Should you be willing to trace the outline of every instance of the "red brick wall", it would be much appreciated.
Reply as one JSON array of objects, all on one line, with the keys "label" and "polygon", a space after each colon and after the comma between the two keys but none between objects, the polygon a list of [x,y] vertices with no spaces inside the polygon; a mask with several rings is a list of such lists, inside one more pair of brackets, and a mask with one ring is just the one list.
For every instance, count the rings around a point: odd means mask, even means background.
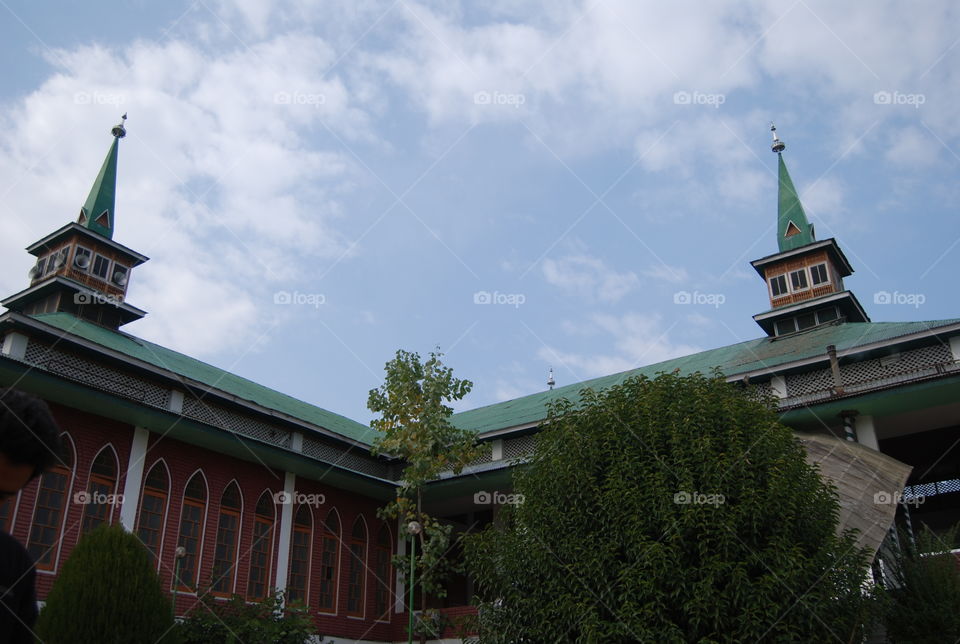
[{"label": "red brick wall", "polygon": [[[54,554],[56,565],[52,572],[38,570],[37,579],[38,598],[43,599],[51,586],[56,573],[69,556],[79,536],[84,506],[74,502],[74,493],[87,489],[91,464],[102,448],[109,445],[115,450],[118,462],[118,473],[115,493],[122,493],[132,437],[132,426],[83,412],[51,404],[51,410],[60,427],[68,434],[71,440],[67,441],[74,453],[75,465],[73,477],[66,503],[61,544]],[[12,534],[25,545],[28,541],[39,483],[39,477],[26,486],[20,494],[12,527]],[[120,505],[112,507],[112,521],[119,521]]]},{"label": "red brick wall", "polygon": [[[388,641],[405,618],[393,614],[395,574],[391,567],[389,586],[390,621],[377,621],[373,616],[377,580],[374,573],[374,555],[378,533],[384,523],[376,517],[376,510],[382,503],[310,480],[298,477],[294,486],[298,495],[322,495],[323,503],[312,506],[313,536],[308,602],[314,612],[318,608],[319,568],[321,525],[330,509],[335,508],[340,517],[341,539],[337,609],[333,615],[314,613],[316,625],[322,635],[356,639]],[[246,594],[255,507],[262,492],[273,494],[284,490],[284,474],[254,462],[243,461],[150,433],[143,469],[143,479],[161,458],[166,466],[170,480],[159,570],[163,586],[170,589],[175,549],[177,545],[184,487],[195,472],[202,471],[207,487],[207,502],[199,570],[201,588],[208,586],[211,578],[221,495],[229,483],[236,479],[242,493],[239,552],[235,590],[239,594]],[[75,452],[75,473],[68,492],[62,542],[54,571],[38,571],[38,598],[43,600],[78,539],[84,506],[73,502],[75,493],[87,488],[91,463],[104,446],[111,445],[118,456],[118,473],[115,492],[122,495],[134,431],[132,426],[84,412],[51,404],[51,408],[60,426],[69,436]],[[347,547],[354,524],[361,516],[367,527],[364,617],[346,616],[349,556]],[[28,543],[39,480],[34,480],[21,493],[13,520],[12,533],[23,543]],[[271,586],[276,575],[282,505],[275,505]],[[197,603],[194,593],[177,593],[177,614],[185,614]],[[112,522],[119,522],[120,505],[111,512]],[[395,544],[394,526],[389,526],[391,546]],[[318,478],[324,471],[318,467]]]}]

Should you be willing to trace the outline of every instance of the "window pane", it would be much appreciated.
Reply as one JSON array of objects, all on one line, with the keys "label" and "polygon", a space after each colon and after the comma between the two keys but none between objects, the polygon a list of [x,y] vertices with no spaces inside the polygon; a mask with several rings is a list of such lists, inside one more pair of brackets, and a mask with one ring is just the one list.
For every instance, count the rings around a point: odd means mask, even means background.
[{"label": "window pane", "polygon": [[272,523],[258,517],[254,524],[253,543],[250,553],[250,563],[247,594],[249,598],[263,598],[267,595],[270,558],[272,551]]},{"label": "window pane", "polygon": [[49,569],[53,567],[53,547],[59,532],[64,505],[66,488],[69,474],[60,468],[46,472],[42,475],[39,487],[35,516],[28,543],[28,551],[37,563],[39,567]]},{"label": "window pane", "polygon": [[836,319],[838,316],[837,309],[834,307],[829,307],[831,308],[822,309],[817,312],[817,316],[820,323],[822,323]]},{"label": "window pane", "polygon": [[233,591],[233,568],[235,559],[239,516],[235,511],[222,511],[220,515],[216,542],[212,582],[212,589],[217,592],[227,593]]},{"label": "window pane", "polygon": [[166,502],[166,496],[154,492],[146,491],[142,499],[137,535],[147,548],[152,560],[156,561],[159,551],[164,509]]},{"label": "window pane", "polygon": [[811,274],[811,280],[813,285],[816,285],[828,282],[826,264],[818,264],[810,268]]},{"label": "window pane", "polygon": [[793,317],[788,319],[779,321],[775,323],[776,335],[782,335],[796,331],[795,324]]},{"label": "window pane", "polygon": [[184,505],[181,520],[179,541],[178,545],[184,547],[186,554],[180,561],[179,570],[180,587],[194,588],[196,582],[196,564],[199,547],[199,540],[201,532],[201,523],[203,511],[202,505],[187,501]]},{"label": "window pane", "polygon": [[816,325],[816,321],[815,316],[812,312],[807,314],[804,314],[797,317],[797,325],[800,330],[812,327]]},{"label": "window pane", "polygon": [[791,278],[792,286],[794,290],[801,290],[807,288],[808,286],[806,271],[802,269],[803,270],[794,271],[790,274]]},{"label": "window pane", "polygon": [[321,566],[321,575],[319,605],[320,609],[333,612],[334,608],[336,583],[338,542],[335,536],[331,534],[326,534],[322,541]]},{"label": "window pane", "polygon": [[786,279],[784,275],[779,275],[770,279],[772,296],[777,297],[787,293]]},{"label": "window pane", "polygon": [[89,532],[109,519],[113,508],[112,502],[114,481],[97,476],[91,478],[88,488],[81,529],[82,533]]},{"label": "window pane", "polygon": [[288,595],[291,600],[306,602],[307,580],[309,576],[311,530],[297,526],[294,530],[291,549],[291,557],[290,572],[288,582]]},{"label": "window pane", "polygon": [[109,268],[110,260],[100,255],[96,255],[93,264],[92,270],[91,272],[99,278],[106,279],[109,272]]},{"label": "window pane", "polygon": [[360,615],[362,608],[363,586],[364,573],[363,548],[362,543],[352,542],[349,547],[350,559],[350,568],[348,586],[347,609],[348,613]]}]

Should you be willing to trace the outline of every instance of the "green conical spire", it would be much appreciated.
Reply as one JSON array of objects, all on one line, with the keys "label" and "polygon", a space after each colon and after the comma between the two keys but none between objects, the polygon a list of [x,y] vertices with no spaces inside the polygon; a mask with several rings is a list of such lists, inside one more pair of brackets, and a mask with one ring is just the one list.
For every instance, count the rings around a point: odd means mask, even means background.
[{"label": "green conical spire", "polygon": [[785,147],[784,143],[777,137],[775,125],[770,127],[773,133],[773,142],[772,149],[778,156],[778,176],[779,180],[778,203],[778,244],[780,253],[812,243],[814,239],[813,227],[808,221],[797,193],[782,157],[782,151]]},{"label": "green conical spire", "polygon": [[123,121],[111,130],[114,138],[99,173],[81,210],[78,222],[85,227],[104,236],[109,239],[113,235],[118,152],[118,141],[126,135],[123,122],[128,117],[124,114]]}]

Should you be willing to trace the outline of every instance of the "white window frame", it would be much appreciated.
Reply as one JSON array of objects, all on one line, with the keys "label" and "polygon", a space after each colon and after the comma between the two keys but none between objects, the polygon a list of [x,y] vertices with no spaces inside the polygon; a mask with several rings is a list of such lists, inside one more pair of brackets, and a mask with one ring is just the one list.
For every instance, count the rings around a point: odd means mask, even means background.
[{"label": "white window frame", "polygon": [[[772,276],[768,280],[768,288],[771,299],[776,299],[784,297],[791,293],[789,280],[787,277],[787,273],[782,273]],[[772,286],[774,280],[779,278],[783,278],[785,288],[783,292],[779,294],[774,294]]]},{"label": "white window frame", "polygon": [[[112,262],[109,257],[104,256],[98,253],[94,253],[89,270],[90,274],[98,279],[108,282],[111,274]],[[107,263],[106,276],[99,276],[94,270],[97,258],[103,258]]]},{"label": "white window frame", "polygon": [[[809,267],[810,277],[810,285],[812,288],[821,286],[832,283],[832,279],[830,273],[829,267],[828,267],[826,262],[820,262]],[[814,283],[813,278],[813,269],[821,266],[823,267],[826,278],[824,281],[818,283]]]},{"label": "white window frame", "polygon": [[[838,308],[834,306],[832,307],[827,307],[817,310],[816,313],[817,324],[823,324],[837,320],[841,317],[839,310],[836,309]],[[820,313],[827,310],[831,310],[835,313],[835,317],[828,320],[820,320]]]},{"label": "white window frame", "polygon": [[[779,337],[797,332],[798,328],[796,320],[794,317],[789,317],[781,320],[775,321],[774,326],[775,336]],[[792,330],[787,331],[781,333],[779,329],[779,325],[788,321],[791,322],[793,326]]]},{"label": "white window frame", "polygon": [[[811,288],[811,283],[809,274],[806,267],[801,267],[801,268],[790,271],[786,274],[789,276],[788,285],[791,293],[807,291]],[[793,276],[798,273],[802,274],[806,282],[806,286],[794,288]]]}]

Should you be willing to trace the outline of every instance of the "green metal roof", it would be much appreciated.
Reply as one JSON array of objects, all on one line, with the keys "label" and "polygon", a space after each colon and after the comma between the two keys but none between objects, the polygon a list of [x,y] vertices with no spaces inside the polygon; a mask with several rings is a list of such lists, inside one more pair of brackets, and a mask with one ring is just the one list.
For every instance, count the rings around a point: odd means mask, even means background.
[{"label": "green metal roof", "polygon": [[847,323],[823,326],[793,335],[777,338],[764,337],[676,358],[636,369],[572,384],[519,398],[455,414],[453,420],[454,425],[481,433],[538,422],[546,417],[547,404],[562,397],[575,401],[580,399],[579,391],[584,388],[599,390],[619,384],[631,376],[644,375],[652,377],[661,372],[671,372],[677,369],[683,374],[708,373],[717,368],[728,377],[763,369],[772,368],[792,362],[825,355],[827,345],[836,345],[838,352],[960,322],[959,318],[939,321],[860,323]]},{"label": "green metal roof", "polygon": [[77,318],[69,313],[36,314],[31,317],[41,322],[88,341],[227,393],[242,399],[324,428],[365,444],[371,444],[377,433],[369,427],[340,415],[302,401],[185,355],[125,333],[108,329]]},{"label": "green metal roof", "polygon": [[[655,376],[658,372],[710,373],[715,367],[728,376],[769,369],[810,358],[825,357],[826,346],[834,344],[839,352],[959,323],[958,318],[938,321],[859,323],[851,322],[824,326],[781,338],[764,337],[684,356],[623,372],[584,381],[455,414],[452,418],[454,425],[480,433],[535,423],[545,418],[547,403],[560,398],[578,400],[582,388],[603,389],[622,383],[627,378],[638,375]],[[104,347],[223,391],[242,399],[288,415],[369,445],[377,435],[376,431],[358,422],[299,400],[185,355],[121,332],[107,329],[79,319],[67,313],[52,313],[30,316],[41,322]]]},{"label": "green metal roof", "polygon": [[[781,252],[794,249],[814,242],[813,227],[808,221],[796,190],[783,160],[782,154],[778,152],[779,180],[778,203],[778,245]],[[798,231],[793,234],[789,234],[792,225]]]},{"label": "green metal roof", "polygon": [[[118,147],[119,137],[115,136],[105,159],[82,209],[84,220],[79,223],[85,227],[110,239],[113,233],[117,171]],[[102,214],[106,219],[106,225],[100,224]]]}]

